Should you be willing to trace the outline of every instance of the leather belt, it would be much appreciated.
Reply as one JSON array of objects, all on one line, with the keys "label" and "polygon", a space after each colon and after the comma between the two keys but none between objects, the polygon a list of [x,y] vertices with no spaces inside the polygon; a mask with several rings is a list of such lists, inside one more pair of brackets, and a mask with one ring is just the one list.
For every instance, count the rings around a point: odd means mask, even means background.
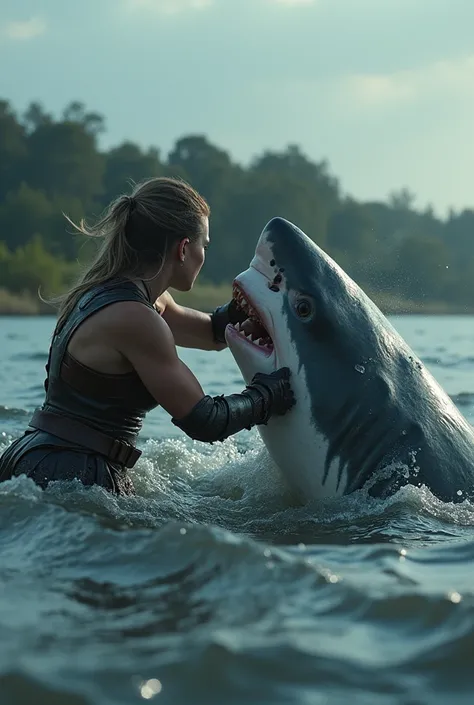
[{"label": "leather belt", "polygon": [[62,416],[55,413],[38,409],[34,412],[29,424],[33,428],[44,431],[65,440],[105,456],[112,462],[118,463],[128,468],[132,468],[142,453],[128,442],[113,438],[77,420]]}]

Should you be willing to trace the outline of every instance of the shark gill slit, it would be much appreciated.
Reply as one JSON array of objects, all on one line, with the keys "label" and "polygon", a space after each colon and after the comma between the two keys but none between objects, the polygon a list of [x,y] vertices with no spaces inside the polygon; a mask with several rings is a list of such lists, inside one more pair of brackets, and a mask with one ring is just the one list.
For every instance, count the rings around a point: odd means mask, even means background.
[{"label": "shark gill slit", "polygon": [[344,469],[347,466],[347,477],[351,484],[355,485],[355,480],[364,481],[374,472],[386,454],[387,446],[387,435],[393,436],[392,441],[399,435],[386,416],[388,409],[377,409],[377,413],[366,409],[367,401],[350,399],[341,408],[334,418],[332,424],[340,430],[330,439],[324,469],[323,484],[326,483],[332,462],[339,456],[337,486],[338,490]]}]

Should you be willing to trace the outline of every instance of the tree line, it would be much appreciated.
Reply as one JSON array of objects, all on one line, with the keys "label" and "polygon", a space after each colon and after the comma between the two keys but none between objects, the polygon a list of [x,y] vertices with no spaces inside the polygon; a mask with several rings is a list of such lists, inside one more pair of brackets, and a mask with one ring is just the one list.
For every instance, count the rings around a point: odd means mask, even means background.
[{"label": "tree line", "polygon": [[163,155],[158,148],[143,149],[129,140],[106,151],[99,148],[99,136],[105,131],[105,119],[78,102],[68,104],[60,117],[55,117],[33,102],[23,114],[17,114],[7,100],[0,100],[0,287],[15,293],[59,293],[75,276],[78,262],[91,255],[80,236],[74,236],[63,212],[76,222],[82,217],[95,218],[116,195],[130,191],[130,184],[146,177],[162,175],[180,176],[190,182],[211,204],[212,244],[200,279],[212,285],[228,282],[249,264],[261,228],[272,217],[278,214],[294,222],[335,258],[358,283],[370,292],[385,292],[412,302],[435,301],[466,310],[474,308],[474,209],[451,210],[445,220],[436,216],[431,208],[416,209],[414,196],[407,188],[390,195],[386,202],[359,202],[343,193],[326,160],[312,161],[294,144],[281,151],[264,151],[244,167],[204,135],[192,134],[178,139],[169,154]]}]

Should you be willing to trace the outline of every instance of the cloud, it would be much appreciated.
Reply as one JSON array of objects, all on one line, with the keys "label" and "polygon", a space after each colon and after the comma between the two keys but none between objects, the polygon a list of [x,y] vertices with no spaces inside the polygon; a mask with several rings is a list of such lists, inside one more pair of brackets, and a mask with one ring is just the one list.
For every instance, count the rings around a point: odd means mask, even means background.
[{"label": "cloud", "polygon": [[125,0],[125,6],[130,10],[150,10],[157,13],[172,15],[191,10],[197,11],[206,9],[213,5],[214,0]]},{"label": "cloud", "polygon": [[412,69],[382,74],[353,74],[343,79],[341,88],[343,93],[362,107],[392,107],[396,105],[434,97],[452,96],[458,94],[471,93],[474,79],[474,54],[459,58],[447,60],[440,60],[424,66]]},{"label": "cloud", "polygon": [[41,35],[45,32],[47,27],[46,22],[42,19],[37,17],[33,17],[28,20],[20,21],[22,20],[8,22],[3,29],[2,34],[9,39],[20,41],[26,41]]}]

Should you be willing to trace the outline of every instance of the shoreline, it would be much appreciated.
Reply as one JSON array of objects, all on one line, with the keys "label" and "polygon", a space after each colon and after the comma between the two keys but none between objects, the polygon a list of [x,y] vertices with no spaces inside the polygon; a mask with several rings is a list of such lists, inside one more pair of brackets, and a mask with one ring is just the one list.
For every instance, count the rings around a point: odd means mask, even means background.
[{"label": "shoreline", "polygon": [[[427,316],[440,315],[449,316],[474,315],[474,307],[450,304],[445,302],[430,301],[425,303],[402,299],[389,295],[379,295],[366,292],[385,315],[422,315]],[[0,317],[25,317],[52,316],[56,315],[55,309],[30,294],[15,294],[0,288]],[[232,287],[225,285],[210,285],[204,284],[195,287],[191,292],[184,293],[172,290],[172,294],[177,303],[204,311],[211,311],[216,307],[230,300],[232,293]]]}]

